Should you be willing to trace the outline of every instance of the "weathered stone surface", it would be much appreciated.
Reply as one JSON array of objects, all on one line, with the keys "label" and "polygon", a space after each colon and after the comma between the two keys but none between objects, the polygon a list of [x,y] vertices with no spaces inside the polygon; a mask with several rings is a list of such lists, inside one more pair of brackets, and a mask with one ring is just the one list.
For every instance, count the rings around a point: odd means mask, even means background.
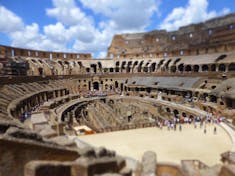
[{"label": "weathered stone surface", "polygon": [[157,165],[156,156],[155,152],[150,151],[146,151],[148,152],[145,152],[142,158],[142,165],[143,167],[142,174],[140,175],[145,176],[155,176],[156,174],[156,167]]},{"label": "weathered stone surface", "polygon": [[57,161],[52,162],[44,161],[34,161],[27,163],[24,169],[24,176],[71,176],[71,168],[70,164],[66,163],[56,162]]},{"label": "weathered stone surface", "polygon": [[0,175],[3,176],[16,176],[23,175],[24,165],[29,162],[33,160],[47,160],[68,161],[72,161],[78,158],[79,154],[75,151],[73,150],[69,150],[63,147],[63,148],[57,145],[49,143],[36,141],[35,140],[18,138],[12,137],[6,135],[4,136],[0,136]]},{"label": "weathered stone surface", "polygon": [[219,176],[235,176],[235,165],[224,165],[221,170],[219,174]]},{"label": "weathered stone surface", "polygon": [[95,149],[91,147],[86,147],[88,148],[85,148],[80,151],[80,155],[83,157],[88,158],[96,158],[96,156]]},{"label": "weathered stone surface", "polygon": [[35,132],[29,131],[30,130],[20,129],[15,127],[11,127],[6,131],[5,135],[21,139],[32,140],[36,141],[41,142],[43,141],[42,137]]}]

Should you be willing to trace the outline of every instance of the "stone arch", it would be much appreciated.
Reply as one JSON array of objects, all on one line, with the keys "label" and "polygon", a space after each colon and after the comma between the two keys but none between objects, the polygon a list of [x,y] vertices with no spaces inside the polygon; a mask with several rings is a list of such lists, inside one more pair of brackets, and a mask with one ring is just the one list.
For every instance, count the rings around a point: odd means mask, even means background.
[{"label": "stone arch", "polygon": [[187,117],[187,114],[184,112],[182,112],[182,116],[185,117]]},{"label": "stone arch", "polygon": [[179,112],[176,108],[175,110],[174,108],[173,113],[175,117],[179,117]]},{"label": "stone arch", "polygon": [[138,61],[135,61],[132,68],[132,72],[136,71],[135,70],[135,68],[138,64]]},{"label": "stone arch", "polygon": [[119,84],[118,81],[115,81],[115,88],[118,88]]},{"label": "stone arch", "polygon": [[144,61],[143,60],[139,63],[138,68],[138,72],[141,72],[142,68],[142,65]]},{"label": "stone arch", "polygon": [[156,69],[156,62],[154,62],[152,63],[150,69],[151,67],[150,72],[154,72]]},{"label": "stone arch", "polygon": [[184,64],[180,64],[178,67],[178,71],[181,72],[185,71],[184,70]]},{"label": "stone arch", "polygon": [[235,71],[235,63],[231,63],[230,65],[229,63],[228,70],[229,71]]},{"label": "stone arch", "polygon": [[108,84],[105,84],[105,90],[108,90],[109,88]]},{"label": "stone arch", "polygon": [[131,72],[131,69],[132,61],[129,61],[127,65],[126,70],[127,73]]},{"label": "stone arch", "polygon": [[101,73],[102,71],[102,66],[101,62],[98,62],[98,68]]},{"label": "stone arch", "polygon": [[209,71],[209,69],[208,65],[202,65],[202,71],[205,72]]},{"label": "stone arch", "polygon": [[126,61],[123,61],[121,65],[121,72],[125,69]]},{"label": "stone arch", "polygon": [[93,90],[99,90],[99,83],[100,82],[97,81],[93,82]]},{"label": "stone arch", "polygon": [[216,64],[212,64],[211,67],[211,69],[210,70],[214,72],[215,70],[216,72]]},{"label": "stone arch", "polygon": [[182,58],[178,58],[174,61],[173,65],[176,65],[181,59]]},{"label": "stone arch", "polygon": [[199,67],[200,69],[199,65],[194,65],[193,68],[194,73],[195,72],[199,72]]},{"label": "stone arch", "polygon": [[61,67],[63,67],[63,64],[61,60],[58,61],[58,62]]},{"label": "stone arch", "polygon": [[169,69],[169,65],[172,60],[170,59],[166,62],[165,67],[167,71]]},{"label": "stone arch", "polygon": [[214,61],[217,62],[218,62],[226,58],[228,56],[225,54],[221,55]]},{"label": "stone arch", "polygon": [[118,60],[115,64],[116,68],[115,67],[115,72],[119,72],[119,68],[120,62]]},{"label": "stone arch", "polygon": [[43,69],[44,68],[40,67],[38,69],[39,76],[43,76]]},{"label": "stone arch", "polygon": [[90,67],[94,73],[97,73],[97,65],[95,64],[90,64]]},{"label": "stone arch", "polygon": [[111,67],[109,70],[110,73],[113,73],[114,71],[115,70]]},{"label": "stone arch", "polygon": [[170,72],[175,73],[177,69],[175,65],[174,65],[170,67]]},{"label": "stone arch", "polygon": [[187,72],[191,72],[192,70],[192,69],[191,65],[186,65],[185,70]]},{"label": "stone arch", "polygon": [[162,59],[158,64],[158,66],[156,67],[160,68],[163,64],[165,60],[166,59]]},{"label": "stone arch", "polygon": [[80,69],[82,68],[82,64],[80,61],[76,63],[78,64]]},{"label": "stone arch", "polygon": [[220,64],[219,67],[219,71],[223,71],[222,72],[226,71],[226,65],[224,64]]}]

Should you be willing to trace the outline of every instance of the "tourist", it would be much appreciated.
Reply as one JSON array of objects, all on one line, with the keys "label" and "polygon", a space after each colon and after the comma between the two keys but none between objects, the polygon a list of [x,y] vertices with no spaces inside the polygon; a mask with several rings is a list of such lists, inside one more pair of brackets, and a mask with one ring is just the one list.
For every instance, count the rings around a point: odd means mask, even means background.
[{"label": "tourist", "polygon": [[204,134],[206,134],[206,128],[204,128]]},{"label": "tourist", "polygon": [[214,126],[214,134],[216,134],[217,130],[216,126],[215,128]]}]

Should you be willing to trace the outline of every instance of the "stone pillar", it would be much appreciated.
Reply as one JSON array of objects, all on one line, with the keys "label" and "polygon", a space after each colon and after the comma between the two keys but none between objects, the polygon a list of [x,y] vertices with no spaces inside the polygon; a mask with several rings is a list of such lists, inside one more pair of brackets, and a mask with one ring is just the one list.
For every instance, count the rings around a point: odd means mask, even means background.
[{"label": "stone pillar", "polygon": [[156,166],[157,168],[156,164],[157,166],[156,156],[155,152],[150,151],[146,151],[148,152],[145,152],[142,158],[142,165],[143,167],[141,176],[155,176],[157,175],[156,170],[157,169]]},{"label": "stone pillar", "polygon": [[56,98],[56,91],[53,91],[53,98]]}]

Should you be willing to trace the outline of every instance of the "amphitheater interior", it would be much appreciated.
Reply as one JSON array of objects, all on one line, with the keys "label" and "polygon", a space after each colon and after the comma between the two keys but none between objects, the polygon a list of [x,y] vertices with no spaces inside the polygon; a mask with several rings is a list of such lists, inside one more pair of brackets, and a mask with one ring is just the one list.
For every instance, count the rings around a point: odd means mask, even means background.
[{"label": "amphitheater interior", "polygon": [[[21,175],[30,176],[53,175],[59,176],[92,175],[120,175],[197,176],[230,176],[235,175],[235,39],[235,14],[230,14],[201,23],[184,26],[175,31],[156,30],[150,32],[115,35],[107,51],[107,57],[102,59],[93,59],[90,53],[70,53],[33,50],[0,45],[0,176],[17,176]],[[79,139],[79,136],[89,135],[90,136],[109,132],[153,128],[162,128],[166,131],[165,122],[177,124],[177,129],[184,118],[194,121],[196,117],[214,122],[226,131],[232,143],[232,149],[219,154],[220,160],[215,166],[209,166],[198,158],[187,160],[182,159],[180,163],[158,161],[158,152],[146,151],[143,156],[142,160],[136,160],[102,147],[96,147]],[[204,155],[213,146],[206,146]],[[185,145],[189,145],[185,139]]]}]

